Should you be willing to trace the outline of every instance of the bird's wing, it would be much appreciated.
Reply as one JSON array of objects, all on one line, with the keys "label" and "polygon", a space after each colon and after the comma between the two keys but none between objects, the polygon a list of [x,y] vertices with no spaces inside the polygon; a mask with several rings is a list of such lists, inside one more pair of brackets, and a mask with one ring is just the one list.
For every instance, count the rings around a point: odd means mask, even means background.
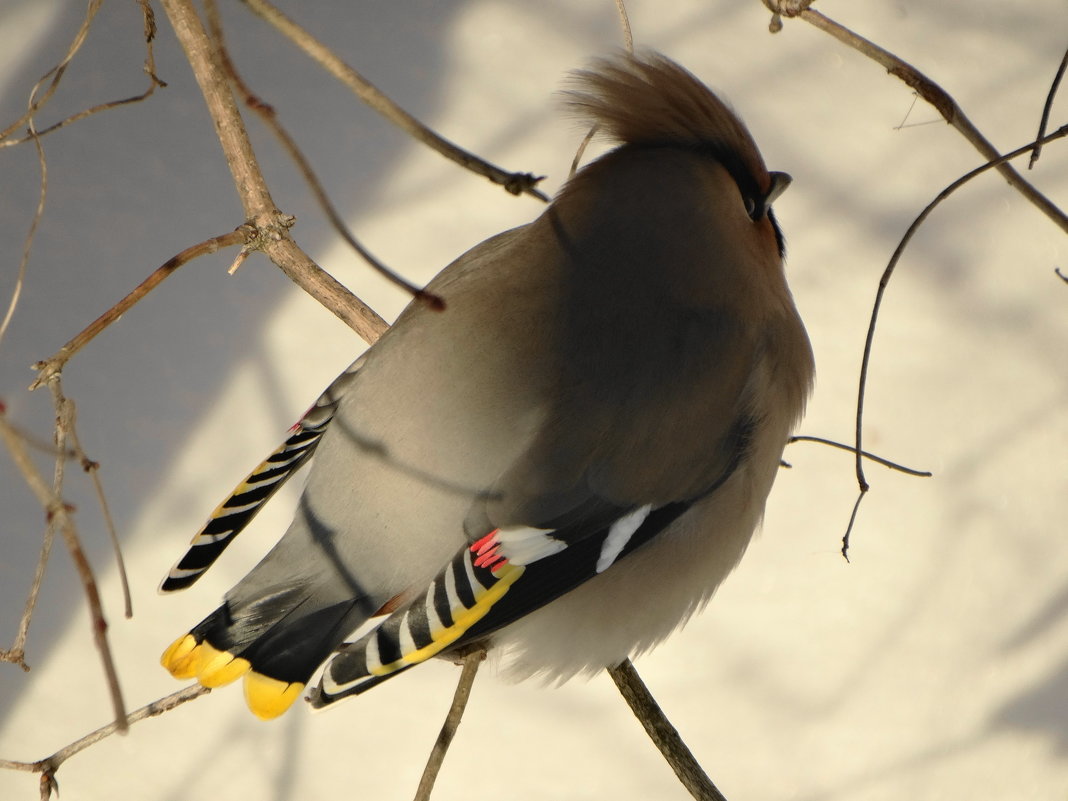
[{"label": "bird's wing", "polygon": [[304,465],[315,451],[324,433],[334,417],[341,399],[350,387],[363,362],[362,356],[337,377],[298,422],[290,429],[288,438],[249,474],[212,513],[209,519],[193,538],[187,550],[171,568],[159,587],[159,593],[167,593],[185,589],[197,581],[288,479]]},{"label": "bird's wing", "polygon": [[378,627],[342,647],[327,666],[320,684],[311,693],[312,704],[322,707],[349,695],[359,694],[389,678],[446,650],[454,650],[475,642],[548,603],[609,568],[619,560],[662,533],[692,505],[727,480],[744,457],[745,435],[731,439],[733,451],[713,485],[698,497],[658,504],[651,503],[622,507],[593,496],[562,517],[558,527],[512,526],[493,530],[461,549],[426,587],[383,618]]}]

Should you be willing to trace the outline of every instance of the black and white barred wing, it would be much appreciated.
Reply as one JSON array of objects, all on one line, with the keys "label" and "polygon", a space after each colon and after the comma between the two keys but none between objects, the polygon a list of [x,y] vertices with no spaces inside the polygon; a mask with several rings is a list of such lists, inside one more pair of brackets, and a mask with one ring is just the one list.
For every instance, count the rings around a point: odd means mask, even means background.
[{"label": "black and white barred wing", "polygon": [[193,538],[187,550],[171,568],[158,589],[161,594],[185,589],[197,581],[246,527],[267,502],[311,457],[335,414],[340,400],[351,385],[363,361],[362,356],[333,381],[316,402],[290,430],[287,439],[251,472],[213,512],[204,526]]},{"label": "black and white barred wing", "polygon": [[458,553],[425,590],[383,619],[379,626],[351,643],[346,643],[329,662],[319,685],[312,690],[310,701],[319,708],[347,696],[360,693],[436,655],[471,644],[548,603],[601,572],[661,532],[690,507],[691,502],[678,502],[655,508],[649,505],[618,512],[611,521],[593,529],[570,526],[559,529],[518,528],[494,530]]}]

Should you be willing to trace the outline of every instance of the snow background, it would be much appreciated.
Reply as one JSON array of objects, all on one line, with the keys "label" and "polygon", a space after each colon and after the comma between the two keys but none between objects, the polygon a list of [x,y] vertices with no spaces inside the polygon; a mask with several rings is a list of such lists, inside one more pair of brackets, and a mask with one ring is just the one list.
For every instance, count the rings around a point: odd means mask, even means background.
[{"label": "snow background", "polygon": [[[965,798],[1068,799],[1068,289],[1052,268],[1068,269],[1068,238],[992,173],[973,182],[934,213],[907,251],[885,302],[869,384],[866,445],[884,455],[937,473],[923,481],[869,466],[873,490],[862,506],[848,565],[837,552],[856,489],[849,455],[806,443],[790,447],[762,532],[706,612],[637,666],[676,726],[729,799],[814,801]],[[229,278],[229,252],[190,263],[75,358],[63,373],[66,393],[78,403],[81,440],[100,471],[121,532],[134,594],[135,618],[125,621],[104,531],[86,482],[72,474],[67,493],[99,578],[126,700],[132,710],[180,687],[156,663],[161,649],[210,609],[285,527],[297,486],[278,498],[194,591],[162,599],[154,588],[205,516],[363,346],[355,336],[257,255]],[[881,68],[800,20],[773,37],[759,1],[633,0],[629,5],[636,42],[666,52],[730,99],[752,130],[770,168],[791,172],[795,183],[775,206],[789,242],[788,274],[817,355],[819,384],[800,432],[850,439],[860,354],[875,285],[902,232],[939,190],[982,160],[955,131]],[[11,420],[47,440],[54,411],[46,392],[26,393],[31,363],[50,354],[175,252],[242,222],[240,207],[193,78],[161,12],[156,71],[170,85],[146,103],[107,112],[44,139],[51,187],[19,311],[0,349],[0,394]],[[545,174],[550,193],[563,182],[581,131],[557,113],[554,95],[565,73],[621,42],[612,1],[420,0],[290,3],[290,12],[404,107],[445,135],[505,168]],[[236,687],[217,691],[71,758],[57,774],[65,799],[410,798],[451,697],[457,669],[435,662],[320,715],[299,706],[273,724],[251,718]],[[530,219],[542,209],[454,166],[391,128],[240,7],[227,8],[229,42],[248,82],[278,109],[359,237],[389,264],[421,282],[482,238]],[[482,673],[434,798],[687,799],[606,676],[555,689],[509,684]],[[911,62],[948,90],[990,140],[1005,151],[1030,141],[1068,34],[1064,0],[837,3],[818,8]],[[27,643],[31,673],[0,664],[0,758],[37,760],[109,720],[110,708],[78,580],[58,541]],[[142,91],[140,16],[133,2],[106,5],[40,126],[84,106]],[[84,3],[0,0],[0,122],[19,116],[32,83],[60,57],[84,13]],[[271,137],[253,119],[249,125],[278,206],[300,219],[294,235],[313,257],[390,319],[405,301],[336,242]],[[39,548],[43,514],[6,458],[0,459],[0,646],[12,643]],[[25,146],[0,151],[0,296],[6,304],[37,195],[36,156]],[[1064,209],[1068,204],[1068,144],[1050,145],[1030,178]],[[0,799],[35,799],[37,776],[0,771]],[[1050,122],[1064,123],[1063,95]]]}]

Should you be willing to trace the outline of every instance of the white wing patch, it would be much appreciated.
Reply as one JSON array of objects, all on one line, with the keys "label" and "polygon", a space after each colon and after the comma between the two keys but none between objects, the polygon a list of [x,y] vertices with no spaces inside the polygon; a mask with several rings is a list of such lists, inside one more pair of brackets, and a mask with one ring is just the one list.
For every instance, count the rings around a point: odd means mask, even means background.
[{"label": "white wing patch", "polygon": [[567,548],[567,543],[552,536],[553,529],[542,529],[530,527],[500,528],[494,538],[499,545],[499,553],[514,565],[527,565],[560,552]]},{"label": "white wing patch", "polygon": [[647,504],[632,511],[615,521],[610,528],[603,544],[596,566],[596,572],[601,573],[613,564],[630,539],[647,518],[653,508],[651,504]]},{"label": "white wing patch", "polygon": [[[366,639],[367,643],[366,654],[366,663],[368,672],[373,673],[382,669],[382,664],[379,652],[377,639],[372,632]],[[324,674],[324,681],[329,679],[329,669]]]}]

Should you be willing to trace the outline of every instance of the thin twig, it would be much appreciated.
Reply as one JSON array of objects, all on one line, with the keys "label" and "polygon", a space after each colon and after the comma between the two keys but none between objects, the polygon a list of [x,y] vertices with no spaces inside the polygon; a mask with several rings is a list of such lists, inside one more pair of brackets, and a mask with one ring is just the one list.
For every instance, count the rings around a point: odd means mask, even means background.
[{"label": "thin twig", "polygon": [[[46,441],[32,432],[14,423],[8,421],[7,425],[19,436],[28,447],[50,457],[57,457],[61,455],[68,460],[74,460],[78,457],[71,448],[61,451],[51,442]],[[6,414],[6,408],[0,399],[0,415]]]},{"label": "thin twig", "polygon": [[[36,136],[44,136],[97,113],[119,107],[144,101],[154,94],[156,88],[164,88],[168,84],[156,75],[153,42],[156,32],[155,17],[149,0],[137,0],[142,12],[144,27],[144,37],[146,45],[146,54],[143,70],[149,77],[149,84],[145,91],[140,94],[122,99],[103,103],[87,108],[38,131]],[[5,135],[11,132],[13,128],[26,119],[25,116],[0,135],[0,147],[14,146],[32,139],[31,135],[18,139],[6,139]],[[84,32],[88,31],[88,22],[92,17],[87,17]],[[74,55],[72,51],[67,57],[67,62]],[[54,86],[50,88],[49,97],[54,90]],[[58,84],[58,76],[53,83]],[[27,112],[31,117],[33,112]],[[43,100],[37,107],[43,104]],[[49,73],[42,80],[48,77]]]},{"label": "thin twig", "polygon": [[[1066,49],[1053,80],[1044,104],[1036,139],[1040,139],[1045,135],[1051,113],[1053,102],[1062,79],[1068,66],[1068,49]],[[1040,145],[1033,150],[1029,160],[1028,169],[1032,169],[1039,158],[1042,149]]]},{"label": "thin twig", "polygon": [[[54,540],[55,526],[50,522],[46,527],[38,560],[29,592],[12,646],[8,649],[0,649],[0,662],[9,662],[17,665],[27,672],[31,669],[25,659],[25,646],[31,621]],[[5,418],[6,409],[0,403],[0,436],[7,442],[17,440],[23,444],[31,444],[21,431]],[[25,473],[29,463],[25,449],[13,450],[9,447],[9,451],[18,468]],[[54,448],[48,450],[58,453]]]},{"label": "thin twig", "polygon": [[[166,87],[167,83],[156,76],[153,41],[156,33],[154,13],[148,0],[137,0],[143,17],[146,52],[143,70],[149,77],[149,85],[142,94],[118,100],[102,103],[79,112],[37,131],[35,135],[42,137],[94,114],[121,106],[143,101],[152,95],[156,89]],[[30,105],[25,114],[0,133],[0,148],[22,144],[34,138],[32,133],[17,139],[7,138],[16,130],[26,123],[45,105],[55,92],[67,67],[86,39],[91,22],[102,4],[102,0],[95,0],[90,3],[84,20],[62,61],[38,80],[34,88],[34,93],[46,79],[52,76],[52,81],[42,97]]]},{"label": "thin twig", "polygon": [[213,253],[225,247],[246,243],[250,236],[250,231],[243,226],[235,231],[213,237],[183,250],[158,268],[121,300],[101,315],[97,319],[64,345],[53,356],[32,365],[40,373],[30,387],[31,392],[60,372],[68,360],[83,347],[114,322],[176,270],[195,258]]},{"label": "thin twig", "polygon": [[324,44],[266,0],[242,0],[250,9],[303,51],[330,74],[349,88],[360,100],[418,141],[422,142],[447,158],[503,187],[512,194],[528,194],[548,203],[548,197],[535,187],[542,178],[529,173],[514,173],[506,171],[482,159],[440,136],[403,109],[346,63]]},{"label": "thin twig", "polygon": [[[61,515],[51,515],[49,522],[57,521],[59,528],[83,586],[89,608],[93,638],[101,659],[119,733],[125,733],[128,728],[125,705],[117,671],[107,637],[108,624],[105,617],[94,573],[82,546],[76,529],[68,512],[72,511],[62,501],[66,459],[61,455],[56,458],[52,495],[61,510]],[[62,454],[75,429],[76,406],[63,394],[60,376],[56,375],[49,382],[56,412],[55,439],[57,448]]]},{"label": "thin twig", "polygon": [[[114,665],[106,637],[107,625],[103,615],[98,592],[91,568],[80,545],[70,512],[72,508],[66,504],[55,487],[49,487],[28,454],[22,441],[0,416],[0,435],[23,477],[45,511],[49,528],[56,527],[63,536],[82,583],[89,603],[94,641],[100,654],[111,694],[117,727],[125,731],[125,709]],[[70,410],[59,386],[59,379],[57,375],[50,381],[57,409],[57,446],[60,452],[64,451],[65,431],[69,430]],[[55,484],[61,485],[65,458],[57,458]]]},{"label": "thin twig", "polygon": [[856,471],[858,482],[862,492],[866,492],[868,487],[864,477],[862,459],[862,424],[866,382],[876,324],[887,286],[906,247],[918,229],[938,205],[962,186],[979,175],[1025,153],[1032,151],[1035,147],[1068,135],[1068,126],[1064,126],[1042,139],[1030,143],[975,168],[954,181],[937,195],[912,222],[893,253],[880,279],[872,309],[863,353],[859,384],[855,435]]},{"label": "thin twig", "polygon": [[231,81],[241,95],[246,106],[259,115],[261,119],[274,134],[297,166],[325,215],[340,237],[376,271],[392,283],[416,298],[439,310],[444,309],[444,302],[440,297],[428,292],[406,280],[375,257],[352,233],[328,196],[310,163],[287,130],[282,125],[274,108],[254,93],[236,70],[225,44],[220,17],[215,0],[204,0],[204,6],[210,32],[215,42],[222,63]]},{"label": "thin twig", "polygon": [[725,797],[710,779],[671,723],[666,717],[629,660],[625,660],[620,665],[606,669],[635,715],[642,724],[646,732],[687,790],[699,801],[726,801]]},{"label": "thin twig", "polygon": [[41,549],[31,585],[19,624],[15,639],[10,649],[0,649],[0,661],[16,664],[26,672],[30,671],[30,666],[25,660],[25,646],[28,636],[29,629],[46,568],[54,541],[55,527],[48,524],[43,537]]},{"label": "thin twig", "polygon": [[67,67],[83,44],[88,34],[91,23],[101,7],[103,0],[90,0],[86,10],[86,14],[65,55],[58,64],[43,75],[35,84],[31,93],[31,97],[35,96],[41,85],[51,77],[51,82],[43,94],[29,105],[26,112],[2,131],[0,131],[0,140],[4,140],[15,131],[28,124],[29,120],[49,101],[56,91]]},{"label": "thin twig", "polygon": [[1068,232],[1068,216],[1017,172],[1013,167],[999,160],[998,151],[971,122],[951,96],[925,75],[900,58],[809,7],[813,0],[763,0],[766,7],[773,11],[773,31],[778,15],[801,18],[878,63],[917,92],[922,98],[935,107],[944,119],[964,136],[980,153],[988,161],[997,163],[997,168],[1005,180],[1063,230]]},{"label": "thin twig", "polygon": [[76,420],[76,409],[72,401],[67,400],[70,413],[69,427],[66,433],[72,450],[76,455],[84,471],[90,476],[113,551],[120,582],[124,605],[124,615],[128,620],[133,615],[131,595],[125,563],[117,531],[99,474],[99,463],[89,458],[82,447],[77,431]]},{"label": "thin twig", "polygon": [[859,383],[856,424],[855,469],[859,487],[859,495],[853,507],[843,541],[842,554],[848,560],[849,539],[856,520],[860,504],[869,487],[863,473],[862,424],[865,390],[875,326],[886,285],[905,246],[919,226],[936,206],[961,185],[982,172],[995,167],[1007,181],[1060,227],[1068,232],[1068,216],[1029,183],[1007,162],[1021,153],[1033,151],[1046,142],[1064,135],[1064,129],[1004,156],[999,155],[994,147],[969,120],[951,96],[926,76],[893,54],[810,8],[812,0],[763,0],[764,5],[773,12],[770,30],[774,33],[782,28],[780,16],[799,17],[877,62],[908,85],[928,102],[988,160],[985,164],[954,182],[929,204],[909,228],[884,272],[878,288],[866,338]]},{"label": "thin twig", "polygon": [[863,416],[867,379],[875,331],[882,302],[890,279],[906,247],[916,232],[937,206],[962,186],[979,175],[1023,154],[1031,151],[1036,147],[1068,135],[1068,124],[1039,140],[1030,143],[975,168],[954,181],[939,193],[912,222],[896,248],[880,279],[873,305],[865,340],[859,379],[855,432],[855,470],[860,493],[851,515],[849,525],[843,540],[843,554],[847,551],[849,538],[862,497],[870,488],[864,475],[862,442],[863,434]]},{"label": "thin twig", "polygon": [[[624,42],[624,48],[627,53],[633,55],[634,49],[634,41],[629,19],[624,0],[615,0],[618,17]],[[582,158],[589,145],[599,130],[599,124],[594,123],[579,144],[571,164],[568,175],[569,181],[577,171]]]},{"label": "thin twig", "polygon": [[856,521],[860,505],[868,489],[862,488],[859,492],[852,508],[846,530],[842,538],[842,542],[840,551],[845,561],[849,562],[849,551],[851,534]]},{"label": "thin twig", "polygon": [[615,2],[623,36],[625,48],[628,54],[633,54],[634,50],[634,40],[630,23],[624,0],[615,0]]},{"label": "thin twig", "polygon": [[[910,125],[906,125],[907,120],[915,106],[919,97],[918,93],[913,92],[913,96],[912,101],[901,122],[892,129],[897,130],[902,130],[909,127],[915,127],[916,124]],[[919,123],[923,125],[928,123]]]},{"label": "thin twig", "polygon": [[587,132],[578,146],[569,170],[568,179],[572,179],[577,171],[582,158],[588,146],[599,130],[599,124],[594,123]]},{"label": "thin twig", "polygon": [[462,657],[462,669],[451,705],[423,772],[413,801],[428,801],[444,759],[461,721],[479,668],[486,655],[482,648],[474,648]]},{"label": "thin twig", "polygon": [[[45,136],[93,115],[119,107],[144,101],[152,95],[157,87],[166,87],[167,83],[153,75],[148,89],[140,94],[117,100],[105,102],[85,109],[50,125],[38,131],[38,136]],[[17,146],[31,140],[31,136],[27,135],[21,138],[0,140],[0,148]]]},{"label": "thin twig", "polygon": [[[889,468],[906,474],[918,477],[930,477],[934,475],[929,471],[922,471],[902,465],[866,451],[861,452],[863,457]],[[798,442],[811,442],[826,445],[852,453],[856,451],[854,446],[829,439],[810,435],[794,435],[788,440],[787,444]]]},{"label": "thin twig", "polygon": [[29,592],[12,646],[7,649],[0,649],[0,662],[6,662],[14,664],[22,668],[24,672],[29,672],[30,667],[25,658],[25,646],[28,636],[28,632],[44,575],[54,541],[54,526],[48,524],[42,542],[42,546]]},{"label": "thin twig", "polygon": [[[40,773],[54,786],[54,774],[66,760],[96,743],[120,731],[114,722],[92,732],[67,745],[50,756],[33,762],[25,762],[0,759],[0,769],[4,769]],[[151,717],[157,716],[187,702],[210,692],[211,690],[198,684],[194,684],[153,702],[130,713],[127,720],[130,725]]]},{"label": "thin twig", "polygon": [[[34,118],[29,116],[29,135],[34,144],[38,159],[39,173],[39,193],[38,202],[28,231],[25,237],[14,289],[5,314],[0,326],[0,343],[1,343],[17,308],[25,280],[30,255],[37,230],[45,209],[48,180],[47,162],[42,145],[34,127]],[[32,94],[30,104],[32,107]]]}]

